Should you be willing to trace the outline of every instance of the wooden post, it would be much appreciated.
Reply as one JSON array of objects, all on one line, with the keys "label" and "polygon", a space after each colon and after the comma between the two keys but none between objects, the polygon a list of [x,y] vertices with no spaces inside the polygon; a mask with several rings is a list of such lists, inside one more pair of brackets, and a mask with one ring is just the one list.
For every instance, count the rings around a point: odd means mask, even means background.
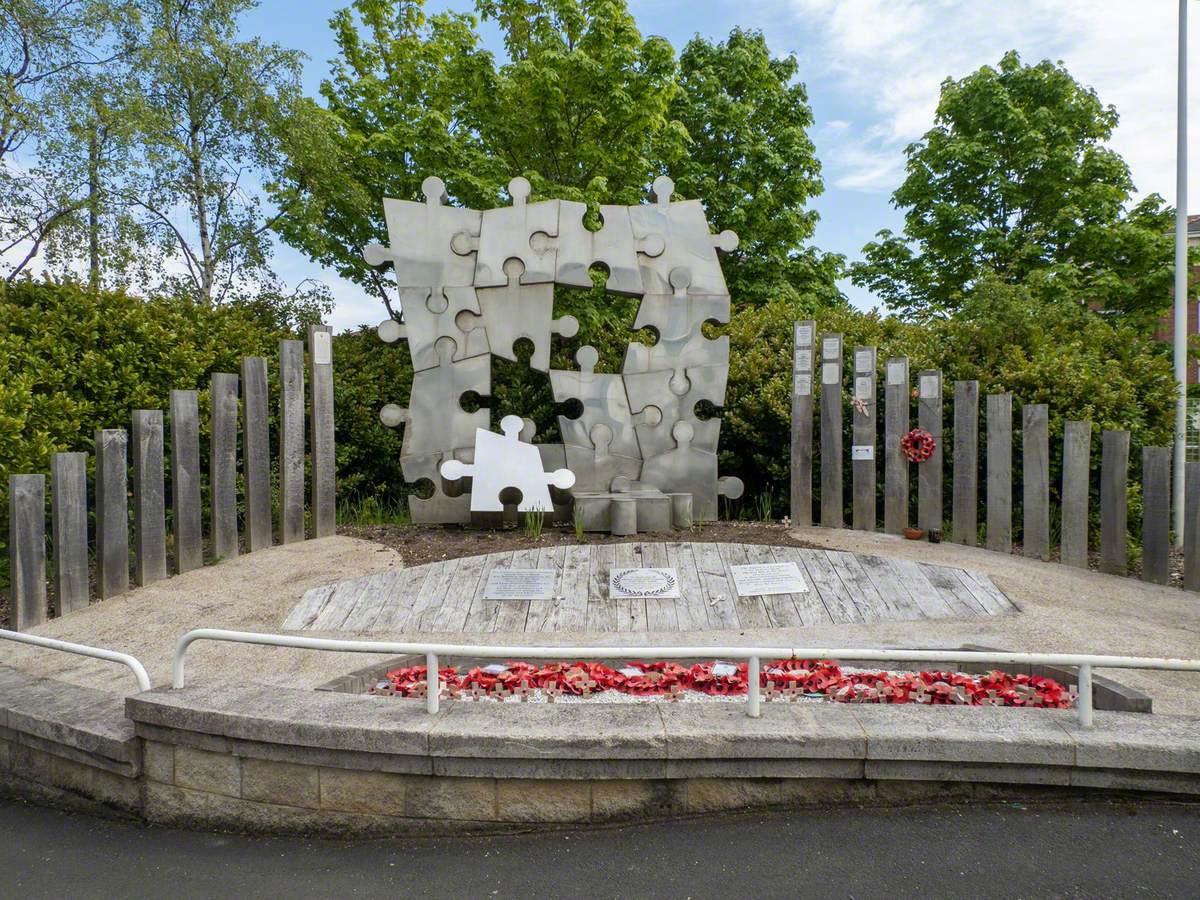
[{"label": "wooden post", "polygon": [[1011,552],[1011,517],[1012,439],[1012,394],[1007,394],[987,395],[987,487],[986,548],[992,550],[1006,553]]},{"label": "wooden post", "polygon": [[822,333],[821,342],[821,526],[843,528],[843,508],[844,500],[842,474],[842,367],[842,334]]},{"label": "wooden post", "polygon": [[1045,560],[1049,560],[1049,480],[1048,407],[1044,404],[1031,404],[1023,407],[1022,414],[1023,504],[1023,556]]},{"label": "wooden post", "polygon": [[198,394],[196,390],[171,390],[170,395],[172,513],[172,533],[174,549],[174,568],[177,575],[203,566],[201,479],[199,452],[199,427]]},{"label": "wooden post", "polygon": [[97,592],[100,599],[107,599],[125,592],[129,589],[129,545],[127,435],[124,429],[105,429],[95,431],[96,487],[96,526]]},{"label": "wooden post", "polygon": [[812,453],[813,431],[813,385],[815,320],[794,322],[792,413],[790,520],[794,526],[808,526],[812,524]]},{"label": "wooden post", "polygon": [[238,534],[236,480],[237,457],[238,391],[238,375],[229,373],[213,373],[211,383],[210,491],[211,503],[210,536],[214,561],[238,556]]},{"label": "wooden post", "polygon": [[88,605],[90,592],[88,555],[87,454],[83,452],[54,453],[51,458],[51,491],[54,585],[53,614],[60,616]]},{"label": "wooden post", "polygon": [[336,473],[332,350],[332,330],[330,326],[309,326],[308,334],[311,390],[312,517],[315,537],[322,537],[336,534]]},{"label": "wooden post", "polygon": [[972,381],[956,381],[954,396],[954,432],[952,510],[952,541],[970,546],[976,546],[978,529],[978,411],[979,383]]},{"label": "wooden post", "polygon": [[1101,545],[1100,570],[1110,574],[1126,575],[1127,570],[1127,484],[1130,435],[1129,431],[1104,431],[1102,436],[1101,503]]},{"label": "wooden post", "polygon": [[1185,466],[1186,482],[1184,553],[1184,589],[1191,591],[1200,591],[1200,462],[1187,462]]},{"label": "wooden post", "polygon": [[1092,425],[1090,421],[1067,421],[1064,427],[1061,536],[1061,563],[1082,568],[1088,568],[1089,506],[1090,476],[1090,454]]},{"label": "wooden post", "polygon": [[875,531],[877,517],[876,498],[876,434],[877,352],[875,347],[857,346],[854,351],[854,402],[862,404],[862,409],[856,408],[853,413],[852,480],[853,504],[853,527],[858,530]]},{"label": "wooden post", "polygon": [[304,510],[305,506],[304,342],[297,340],[282,340],[279,346],[281,394],[280,405],[280,438],[279,453],[280,493],[280,531],[282,544],[303,540],[305,536]]},{"label": "wooden post", "polygon": [[242,362],[243,418],[243,446],[245,493],[245,525],[247,544],[250,552],[271,547],[273,539],[272,507],[270,465],[268,387],[267,359],[263,357],[244,357]]},{"label": "wooden post", "polygon": [[9,476],[9,549],[11,596],[11,620],[15,630],[22,631],[44,622],[47,614],[45,523],[45,476],[40,474],[14,474]]},{"label": "wooden post", "polygon": [[165,493],[163,459],[163,413],[159,410],[134,410],[132,419],[135,561],[135,584],[142,586],[167,577],[165,518]]},{"label": "wooden post", "polygon": [[900,442],[910,428],[910,411],[909,366],[907,358],[893,358],[888,360],[886,367],[885,406],[884,474],[885,478],[884,513],[884,529],[887,533],[898,534],[908,525],[908,462],[901,451]]},{"label": "wooden post", "polygon": [[923,370],[918,375],[918,426],[929,433],[935,438],[935,450],[930,458],[917,466],[918,480],[918,527],[928,532],[941,531],[943,523],[943,448],[942,444],[943,400],[942,376],[939,370]]},{"label": "wooden post", "polygon": [[1168,584],[1170,572],[1169,549],[1171,449],[1164,447],[1143,447],[1143,464],[1142,491],[1143,497],[1142,548],[1142,580],[1157,584]]}]

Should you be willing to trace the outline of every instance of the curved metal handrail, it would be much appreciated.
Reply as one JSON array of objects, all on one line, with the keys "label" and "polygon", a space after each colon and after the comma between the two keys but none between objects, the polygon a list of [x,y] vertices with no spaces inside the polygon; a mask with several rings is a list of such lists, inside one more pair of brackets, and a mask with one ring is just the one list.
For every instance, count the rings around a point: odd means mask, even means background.
[{"label": "curved metal handrail", "polygon": [[31,634],[0,629],[0,638],[39,647],[61,651],[117,663],[124,665],[132,671],[141,691],[150,690],[152,686],[146,670],[140,661],[131,655],[102,648],[89,646]]}]

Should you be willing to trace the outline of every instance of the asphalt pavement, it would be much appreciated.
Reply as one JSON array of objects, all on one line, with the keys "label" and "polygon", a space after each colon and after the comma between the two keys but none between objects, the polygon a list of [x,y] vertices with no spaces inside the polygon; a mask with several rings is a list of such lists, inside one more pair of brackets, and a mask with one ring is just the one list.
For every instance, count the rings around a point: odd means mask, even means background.
[{"label": "asphalt pavement", "polygon": [[230,898],[421,897],[580,898],[844,898],[1191,897],[1200,896],[1200,805],[1142,802],[1083,802],[1053,805],[1007,803],[886,809],[830,809],[699,819],[615,828],[478,837],[348,841],[190,832],[49,809],[11,800],[0,800],[0,891],[13,898]]}]

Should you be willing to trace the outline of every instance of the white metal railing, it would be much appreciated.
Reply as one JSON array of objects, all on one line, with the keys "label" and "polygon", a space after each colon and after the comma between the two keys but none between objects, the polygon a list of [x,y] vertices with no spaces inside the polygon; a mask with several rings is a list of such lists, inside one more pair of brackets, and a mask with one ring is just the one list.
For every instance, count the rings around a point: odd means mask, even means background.
[{"label": "white metal railing", "polygon": [[[184,660],[191,643],[206,640],[329,651],[426,656],[427,672],[438,673],[439,657],[451,656],[514,659],[646,659],[727,658],[748,661],[747,715],[760,716],[761,689],[759,682],[761,659],[825,659],[837,661],[972,662],[999,665],[1023,664],[1077,667],[1079,680],[1077,707],[1080,724],[1089,728],[1092,724],[1092,668],[1144,669],[1200,672],[1200,660],[1094,655],[1084,654],[841,648],[693,646],[601,646],[496,646],[331,639],[214,629],[196,629],[185,634],[177,643],[172,662],[172,687],[184,687]],[[440,678],[437,690],[426,690],[426,707],[431,714],[439,710]]]},{"label": "white metal railing", "polygon": [[140,661],[131,655],[102,648],[68,642],[36,635],[0,629],[0,638],[39,647],[61,651],[122,664],[132,671],[141,691],[151,690],[151,682],[144,667]]}]

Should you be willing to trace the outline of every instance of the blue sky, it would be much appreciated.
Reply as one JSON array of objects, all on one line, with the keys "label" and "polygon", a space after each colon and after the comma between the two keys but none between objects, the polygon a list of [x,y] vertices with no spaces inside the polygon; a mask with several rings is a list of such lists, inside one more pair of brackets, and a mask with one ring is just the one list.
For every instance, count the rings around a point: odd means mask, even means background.
[{"label": "blue sky", "polygon": [[[822,217],[813,242],[854,259],[877,230],[902,224],[888,198],[903,176],[903,148],[930,128],[941,79],[962,76],[1016,48],[1027,61],[1049,58],[1063,61],[1077,78],[1095,88],[1103,101],[1114,104],[1123,119],[1112,144],[1129,162],[1140,195],[1158,191],[1174,203],[1175,129],[1175,1],[1167,0],[741,0],[735,3],[694,0],[629,0],[643,34],[663,35],[678,49],[695,34],[718,40],[736,26],[762,30],[776,55],[796,55],[816,119],[812,134],[823,167],[826,190],[813,204]],[[305,71],[306,87],[314,94],[336,52],[327,23],[333,11],[347,4],[338,0],[301,3],[265,0],[244,19],[243,30],[303,51],[309,56]],[[315,275],[330,284],[338,304],[332,323],[339,329],[379,320],[379,303],[289,248],[280,247],[276,261],[280,274],[291,283]],[[1200,4],[1193,4],[1190,24],[1192,97],[1200,96]],[[1200,153],[1193,152],[1190,209],[1200,211]],[[857,307],[872,308],[875,299],[846,283],[842,287]],[[471,9],[471,0],[429,1],[428,9]],[[1190,110],[1192,147],[1200,130],[1200,111],[1194,102]],[[499,40],[484,26],[488,47],[500,53]]]}]

